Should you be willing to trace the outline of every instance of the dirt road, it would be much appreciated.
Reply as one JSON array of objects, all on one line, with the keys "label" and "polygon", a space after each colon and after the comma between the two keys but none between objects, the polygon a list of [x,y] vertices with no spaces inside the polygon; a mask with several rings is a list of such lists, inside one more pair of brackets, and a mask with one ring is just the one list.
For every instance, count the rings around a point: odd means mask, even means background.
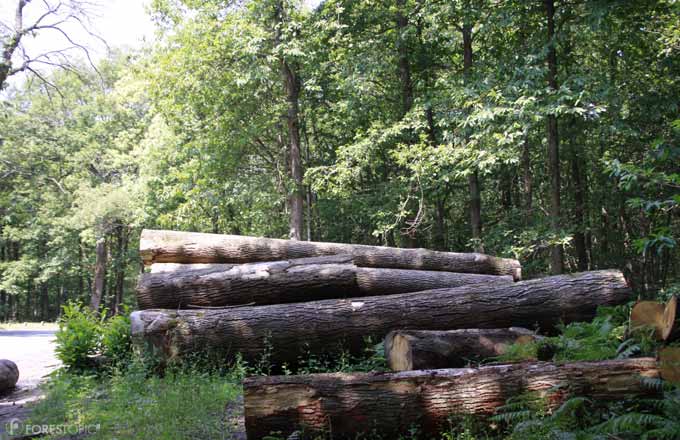
[{"label": "dirt road", "polygon": [[12,360],[19,367],[20,377],[16,389],[10,395],[0,396],[0,440],[5,434],[5,425],[14,419],[24,420],[28,413],[27,404],[41,398],[41,393],[37,387],[47,374],[53,371],[59,366],[59,361],[55,358],[54,330],[30,329],[19,329],[15,330],[0,330],[0,358]]}]

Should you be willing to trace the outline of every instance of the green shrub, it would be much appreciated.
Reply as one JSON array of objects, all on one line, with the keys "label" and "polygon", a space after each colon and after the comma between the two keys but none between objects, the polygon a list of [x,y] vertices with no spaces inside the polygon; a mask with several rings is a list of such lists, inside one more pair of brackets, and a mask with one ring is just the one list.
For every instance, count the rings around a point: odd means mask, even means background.
[{"label": "green shrub", "polygon": [[106,320],[106,310],[102,311],[101,315],[78,303],[71,302],[63,306],[63,312],[59,322],[59,329],[56,334],[56,350],[57,356],[67,369],[79,371],[105,369],[121,365],[129,360],[131,356],[131,340],[130,321],[128,315],[116,315]]},{"label": "green shrub", "polygon": [[131,341],[130,320],[128,315],[116,315],[105,322],[101,329],[101,353],[107,361],[111,363],[114,367],[129,361],[132,352],[131,347]]},{"label": "green shrub", "polygon": [[63,313],[58,323],[60,328],[56,333],[56,355],[68,369],[83,370],[91,367],[93,357],[98,354],[101,329],[101,320],[94,312],[78,303],[70,302],[63,306]]}]

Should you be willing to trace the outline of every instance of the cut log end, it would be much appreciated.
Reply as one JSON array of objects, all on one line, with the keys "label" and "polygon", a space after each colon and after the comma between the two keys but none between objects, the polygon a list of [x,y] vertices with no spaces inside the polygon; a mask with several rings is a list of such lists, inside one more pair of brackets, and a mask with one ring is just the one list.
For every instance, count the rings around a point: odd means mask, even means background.
[{"label": "cut log end", "polygon": [[674,295],[665,305],[654,301],[640,301],[636,303],[631,312],[631,330],[635,331],[645,328],[653,328],[657,339],[665,341],[669,339],[674,329],[677,310],[677,300]]}]

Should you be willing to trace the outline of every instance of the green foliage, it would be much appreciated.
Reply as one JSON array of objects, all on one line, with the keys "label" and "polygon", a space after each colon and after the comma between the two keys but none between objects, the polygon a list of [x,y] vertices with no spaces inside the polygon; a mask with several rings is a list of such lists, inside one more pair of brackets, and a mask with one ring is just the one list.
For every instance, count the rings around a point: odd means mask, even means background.
[{"label": "green foliage", "polygon": [[[144,366],[134,362],[129,368],[117,370],[109,377],[78,375],[63,371],[55,375],[46,387],[46,397],[35,406],[28,423],[62,425],[75,432],[80,428],[89,432],[88,438],[97,439],[128,438],[169,439],[187,438],[222,439],[231,437],[235,418],[241,411],[236,401],[241,389],[231,378],[195,371],[172,371],[163,377],[149,376]],[[61,438],[58,434],[46,438]]]},{"label": "green foliage", "polygon": [[116,315],[106,320],[106,309],[100,314],[78,303],[72,302],[63,307],[63,313],[59,321],[59,329],[56,334],[56,354],[67,369],[76,371],[95,370],[102,367],[113,368],[126,363],[130,360],[132,352],[129,316],[123,315]]},{"label": "green foliage", "polygon": [[101,331],[101,318],[89,309],[77,303],[69,303],[63,307],[63,314],[59,321],[59,329],[56,333],[56,355],[66,367],[76,370],[83,370],[92,367],[92,358],[99,352]]},{"label": "green foliage", "polygon": [[130,321],[129,317],[126,313],[122,315],[116,315],[107,320],[102,327],[101,332],[101,354],[113,367],[123,365],[130,361],[131,353],[132,355]]}]

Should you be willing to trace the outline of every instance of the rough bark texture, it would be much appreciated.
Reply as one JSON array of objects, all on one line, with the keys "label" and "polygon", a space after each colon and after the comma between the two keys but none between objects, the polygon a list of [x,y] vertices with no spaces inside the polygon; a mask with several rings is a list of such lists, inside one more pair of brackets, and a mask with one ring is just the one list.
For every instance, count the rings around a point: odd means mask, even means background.
[{"label": "rough bark texture", "polygon": [[[404,293],[438,288],[455,287],[471,284],[512,284],[512,276],[503,276],[453,273],[449,272],[393,269],[357,268],[352,262],[352,256],[339,255],[272,262],[256,263],[232,266],[226,265],[202,265],[194,271],[183,268],[172,271],[143,274],[140,278],[137,287],[139,309],[160,308],[189,308],[201,306],[261,305],[299,302],[335,298]],[[221,271],[220,266],[228,266]]]},{"label": "rough bark texture", "polygon": [[271,304],[296,302],[355,295],[359,293],[356,281],[356,267],[352,262],[352,256],[338,255],[282,261],[238,265],[224,271],[217,271],[210,269],[199,269],[193,272],[189,271],[142,274],[137,285],[137,296],[140,309],[157,308],[185,308],[193,306],[221,306],[251,304]]},{"label": "rough bark texture", "polygon": [[150,273],[169,273],[176,275],[183,273],[210,272],[218,272],[227,271],[236,265],[233,264],[207,263],[190,264],[174,263],[155,263],[150,266]]},{"label": "rough bark texture", "polygon": [[515,343],[527,343],[535,340],[539,337],[531,330],[516,327],[498,329],[467,329],[444,331],[410,330],[400,330],[392,331],[386,336],[384,346],[385,354],[388,364],[393,371],[397,371],[461,367],[466,365],[469,360],[479,360],[495,357],[504,354],[508,346]]},{"label": "rough bark texture", "polygon": [[517,260],[500,258],[477,253],[458,253],[431,251],[424,249],[409,249],[335,243],[309,242],[242,236],[170,231],[143,230],[140,240],[140,254],[146,264],[157,263],[246,263],[261,261],[272,261],[328,255],[345,254],[352,255],[357,266],[366,267],[413,269],[514,276],[515,281],[521,278],[521,266]]},{"label": "rough bark texture", "polygon": [[[482,241],[481,193],[477,168],[475,167],[468,176],[468,182],[470,198],[470,217],[472,236],[474,243],[474,250],[477,252],[484,252]],[[472,33],[473,25],[467,22],[461,27],[463,44],[463,58],[464,64],[463,66],[464,80],[467,86],[471,81],[473,62],[473,49],[472,45],[473,39]]]},{"label": "rough bark texture", "polygon": [[416,425],[426,434],[436,434],[446,427],[451,414],[467,414],[477,416],[492,415],[508,398],[529,392],[546,397],[549,404],[553,408],[572,396],[586,396],[596,400],[618,400],[628,397],[655,395],[660,392],[644,386],[640,377],[657,378],[659,374],[655,360],[650,358],[571,363],[560,365],[544,362],[488,366],[476,368],[429,370],[392,373],[325,374],[290,376],[253,377],[244,380],[245,422],[248,440],[260,440],[276,430],[285,438],[296,430],[325,431],[329,438],[354,438],[359,433],[375,430],[387,438],[395,438]]},{"label": "rough bark texture", "polygon": [[472,285],[449,289],[439,289],[395,295],[262,306],[233,308],[226,310],[157,310],[137,311],[131,315],[133,336],[138,344],[151,343],[167,359],[180,358],[190,353],[217,352],[226,359],[240,352],[247,361],[257,360],[268,346],[272,346],[271,357],[272,362],[297,362],[298,356],[310,350],[316,353],[332,350],[342,342],[345,348],[356,352],[364,348],[364,337],[383,338],[391,330],[406,328],[421,330],[445,330],[467,328],[538,327],[542,330],[550,330],[559,322],[585,321],[593,318],[598,306],[620,304],[629,300],[631,292],[620,271],[611,270],[550,277],[505,285]]},{"label": "rough bark texture", "polygon": [[91,299],[91,308],[95,311],[99,309],[101,301],[104,296],[104,292],[106,283],[106,273],[107,255],[106,242],[104,238],[99,238],[96,243],[96,258],[95,265],[94,284]]},{"label": "rough bark texture", "polygon": [[[294,186],[289,196],[290,217],[289,222],[289,238],[293,240],[301,240],[302,236],[303,222],[303,173],[301,157],[301,146],[299,110],[299,99],[301,83],[296,66],[282,54],[280,60],[280,69],[283,87],[286,96],[287,110],[286,116],[287,124],[288,150],[290,176]],[[282,34],[282,30],[289,22],[284,1],[276,1],[276,10],[275,40],[277,45],[283,45],[287,43]]]},{"label": "rough bark texture", "polygon": [[19,377],[19,371],[17,365],[13,362],[9,360],[5,359],[0,359],[0,394],[10,390],[15,387]]},{"label": "rough bark texture", "polygon": [[[547,118],[547,138],[549,169],[551,184],[551,197],[550,216],[553,233],[558,233],[561,227],[561,182],[558,126],[557,117],[553,114],[549,114]],[[555,9],[554,0],[544,0],[548,32],[548,51],[547,55],[548,71],[548,84],[550,89],[556,93],[558,89],[557,78],[557,60],[555,38]],[[562,274],[564,269],[564,253],[562,245],[557,244],[551,247],[551,270],[553,274]]]}]

